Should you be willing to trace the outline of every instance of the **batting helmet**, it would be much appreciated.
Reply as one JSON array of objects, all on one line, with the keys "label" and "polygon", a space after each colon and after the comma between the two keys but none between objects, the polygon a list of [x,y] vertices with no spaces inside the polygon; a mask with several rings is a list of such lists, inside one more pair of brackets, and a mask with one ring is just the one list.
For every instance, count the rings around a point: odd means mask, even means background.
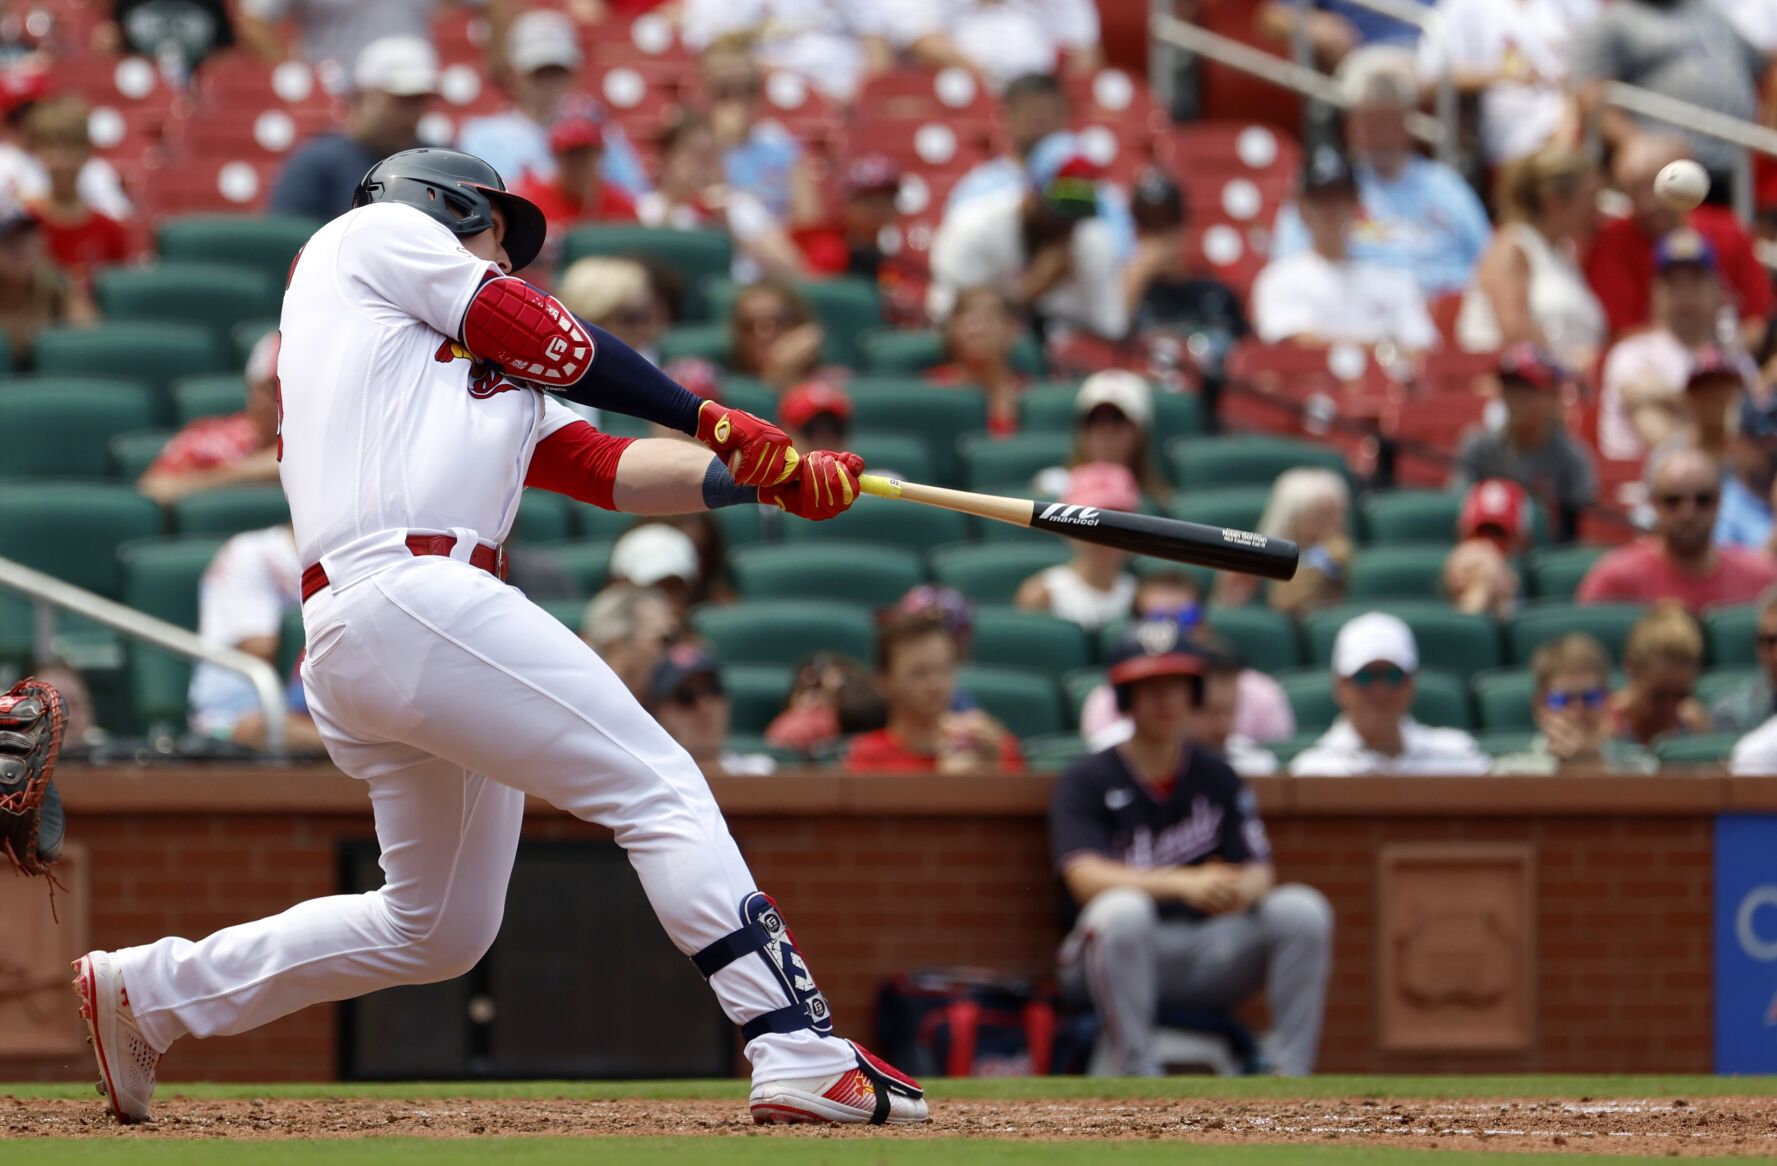
[{"label": "batting helmet", "polygon": [[443,148],[415,148],[392,154],[373,165],[360,182],[354,194],[353,207],[382,202],[402,203],[418,208],[462,238],[493,228],[492,206],[499,206],[507,219],[503,243],[515,272],[529,265],[542,247],[546,233],[546,220],[540,209],[528,200],[509,192],[497,171],[486,162],[470,154]]},{"label": "batting helmet", "polygon": [[1200,695],[1201,678],[1206,671],[1204,653],[1189,640],[1190,628],[1180,619],[1164,617],[1144,620],[1134,625],[1116,641],[1109,654],[1107,677],[1113,687],[1118,709],[1127,712],[1130,704],[1131,685],[1138,681],[1157,677],[1181,676],[1193,679]]}]

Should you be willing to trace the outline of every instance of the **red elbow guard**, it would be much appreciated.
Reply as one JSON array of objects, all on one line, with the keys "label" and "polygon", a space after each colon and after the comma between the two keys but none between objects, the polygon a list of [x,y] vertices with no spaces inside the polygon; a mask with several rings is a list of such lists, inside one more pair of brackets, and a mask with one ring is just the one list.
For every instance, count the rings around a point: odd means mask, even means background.
[{"label": "red elbow guard", "polygon": [[467,308],[462,327],[462,343],[479,358],[498,364],[507,375],[547,389],[560,390],[581,381],[593,360],[594,344],[590,333],[558,300],[515,277],[497,275],[484,282]]}]

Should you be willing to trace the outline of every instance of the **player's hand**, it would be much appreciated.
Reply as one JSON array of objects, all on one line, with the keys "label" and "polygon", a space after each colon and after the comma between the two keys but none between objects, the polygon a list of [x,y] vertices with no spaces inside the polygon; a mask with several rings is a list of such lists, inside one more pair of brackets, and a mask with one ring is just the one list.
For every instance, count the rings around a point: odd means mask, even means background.
[{"label": "player's hand", "polygon": [[1172,872],[1170,884],[1177,899],[1206,914],[1218,914],[1233,908],[1238,900],[1240,874],[1237,868],[1221,864],[1207,863],[1199,866],[1180,868]]},{"label": "player's hand", "polygon": [[727,408],[713,401],[705,401],[699,410],[696,437],[724,460],[736,482],[744,486],[766,487],[789,483],[796,473],[800,458],[786,433],[776,425],[742,410]]},{"label": "player's hand", "polygon": [[780,485],[763,486],[759,490],[760,503],[774,505],[791,514],[814,521],[829,519],[849,509],[861,493],[858,477],[864,467],[863,459],[853,452],[813,451],[803,457],[794,478]]}]

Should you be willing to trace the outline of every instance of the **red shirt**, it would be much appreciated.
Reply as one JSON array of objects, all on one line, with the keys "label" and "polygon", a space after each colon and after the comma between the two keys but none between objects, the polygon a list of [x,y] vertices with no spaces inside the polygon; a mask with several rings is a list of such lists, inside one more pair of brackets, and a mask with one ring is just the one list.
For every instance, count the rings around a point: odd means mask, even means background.
[{"label": "red shirt", "polygon": [[561,226],[584,221],[634,222],[637,216],[635,203],[627,193],[607,182],[601,182],[592,198],[584,204],[575,200],[552,181],[528,177],[519,183],[513,192],[539,206],[550,226]]},{"label": "red shirt", "polygon": [[[934,773],[937,769],[937,755],[912,750],[886,728],[854,737],[847,751],[843,767],[849,773]],[[1008,734],[1001,738],[998,768],[1007,772],[1024,772],[1025,765],[1015,738]]]},{"label": "red shirt", "polygon": [[[1585,262],[1587,279],[1605,311],[1613,335],[1649,322],[1657,239],[1642,235],[1631,218],[1606,219],[1597,231]],[[1755,255],[1749,235],[1728,207],[1702,206],[1689,213],[1688,223],[1713,246],[1718,258],[1725,292],[1741,318],[1766,318],[1777,304],[1771,279]]]},{"label": "red shirt", "polygon": [[33,210],[33,216],[37,221],[48,253],[76,284],[83,286],[89,283],[93,267],[124,262],[130,257],[130,242],[127,229],[118,221],[97,212],[89,212],[79,222],[46,217],[41,210]]},{"label": "red shirt", "polygon": [[1582,603],[1615,602],[1645,603],[1664,598],[1678,598],[1694,616],[1711,604],[1743,604],[1753,602],[1765,588],[1777,582],[1777,562],[1770,555],[1737,547],[1718,547],[1716,567],[1705,575],[1679,571],[1666,556],[1657,539],[1647,537],[1609,552],[1592,567],[1577,589],[1576,600]]},{"label": "red shirt", "polygon": [[149,473],[186,474],[230,464],[246,457],[267,444],[246,412],[231,415],[198,419],[179,431],[167,444],[149,468]]}]

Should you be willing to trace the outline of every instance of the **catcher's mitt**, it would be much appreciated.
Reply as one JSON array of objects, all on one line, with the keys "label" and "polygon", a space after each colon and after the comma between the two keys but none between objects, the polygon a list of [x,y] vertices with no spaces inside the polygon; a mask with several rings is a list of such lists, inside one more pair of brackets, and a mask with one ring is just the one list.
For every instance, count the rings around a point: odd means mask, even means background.
[{"label": "catcher's mitt", "polygon": [[60,693],[50,685],[29,676],[0,697],[0,852],[23,874],[44,876],[60,853],[64,829],[63,810],[51,780],[63,738],[65,719]]}]

